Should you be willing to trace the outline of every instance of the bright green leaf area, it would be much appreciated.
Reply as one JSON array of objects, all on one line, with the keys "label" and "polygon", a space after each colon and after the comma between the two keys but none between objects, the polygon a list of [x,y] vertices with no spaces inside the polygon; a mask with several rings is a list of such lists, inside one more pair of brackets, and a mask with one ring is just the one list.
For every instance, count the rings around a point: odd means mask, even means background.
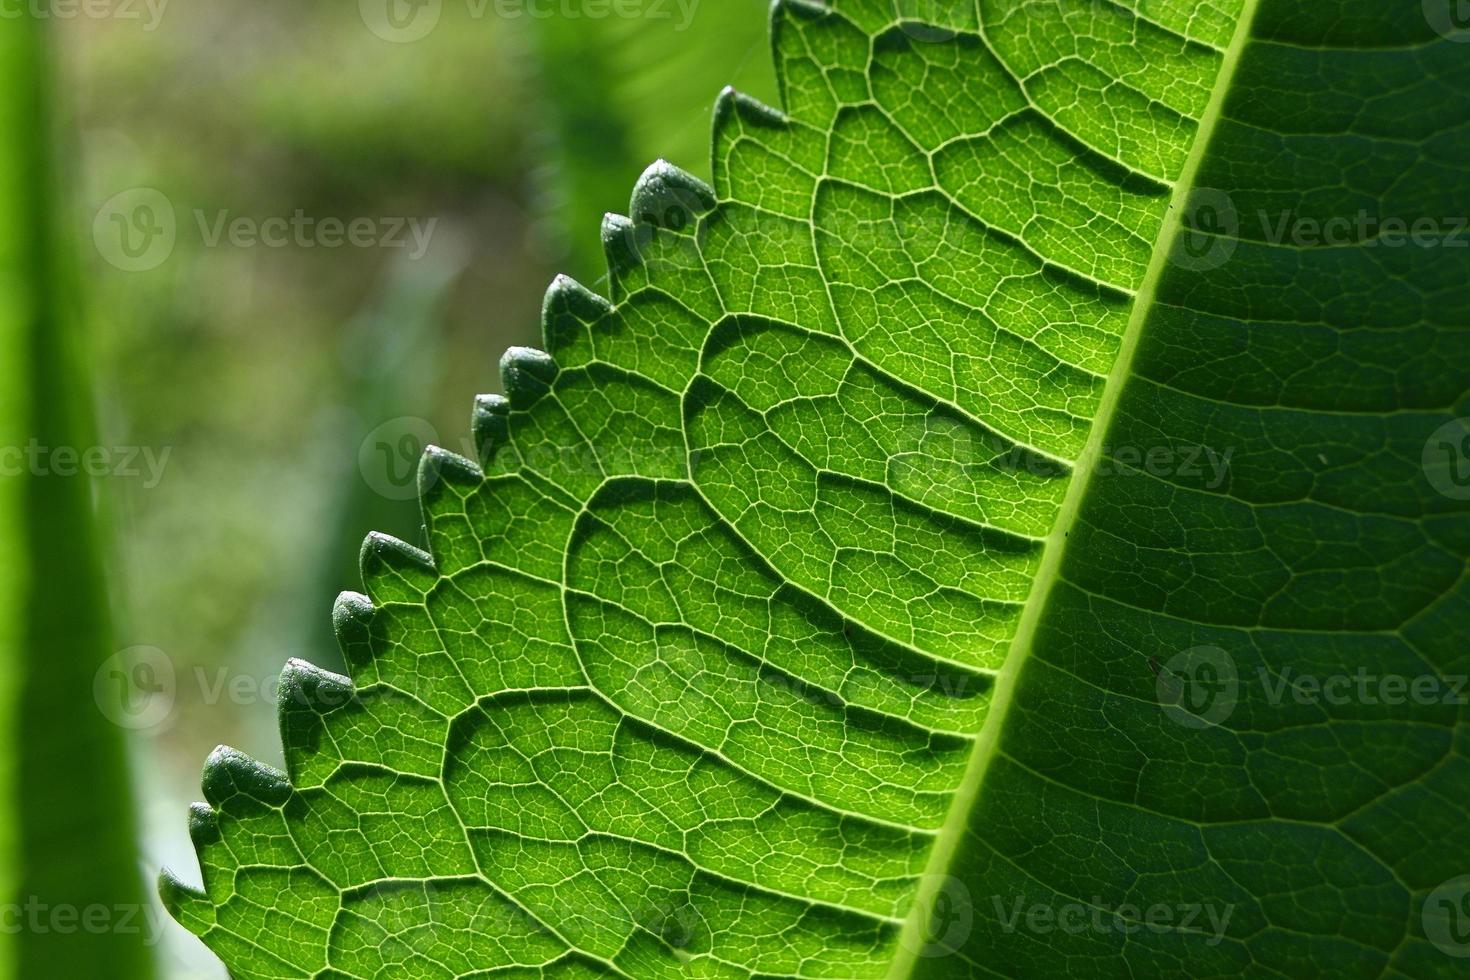
[{"label": "bright green leaf area", "polygon": [[[1423,459],[1430,434],[1470,409],[1470,250],[1355,240],[1328,246],[1269,238],[1278,216],[1451,216],[1470,212],[1470,48],[1434,32],[1419,0],[912,3],[834,0],[831,9],[785,2],[772,15],[782,112],[726,92],[716,110],[713,189],[656,164],[634,189],[630,218],[607,218],[608,300],[562,278],[547,294],[544,351],[512,350],[501,365],[508,397],[481,397],[472,417],[479,461],[430,450],[421,473],[429,552],[375,536],[363,548],[366,595],[344,594],[335,611],[351,681],[292,663],[281,696],[287,775],[222,748],[211,760],[192,823],[205,892],[163,880],[170,907],[242,978],[653,977],[1454,977],[1465,962],[1446,953],[1429,894],[1470,867],[1470,728],[1464,703],[1279,697],[1278,678],[1359,671],[1451,683],[1470,670],[1470,503],[1438,492]],[[1190,714],[1158,693],[1209,656],[1225,658],[1228,710]],[[1107,927],[1040,930],[1025,912],[1081,906]],[[1204,187],[1228,193],[1227,224],[1179,225]],[[1157,447],[1201,462],[1162,468],[1146,462]]]}]

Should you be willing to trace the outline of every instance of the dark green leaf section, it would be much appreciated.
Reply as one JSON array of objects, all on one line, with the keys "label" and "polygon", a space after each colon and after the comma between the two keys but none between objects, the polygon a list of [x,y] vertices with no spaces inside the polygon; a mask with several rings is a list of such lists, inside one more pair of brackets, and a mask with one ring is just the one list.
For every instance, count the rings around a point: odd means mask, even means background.
[{"label": "dark green leaf section", "polygon": [[[1464,977],[1464,944],[1432,945],[1425,923],[1455,924],[1455,902],[1425,909],[1429,894],[1470,870],[1470,740],[1464,679],[1470,672],[1470,503],[1442,495],[1425,475],[1426,445],[1440,427],[1470,413],[1470,235],[1452,236],[1470,209],[1470,61],[1466,47],[1430,32],[1418,3],[1268,1],[1260,8],[1196,185],[1230,190],[1238,230],[1195,242],[1197,255],[1230,253],[1222,265],[1184,257],[1165,268],[1105,444],[1112,465],[1089,484],[961,849],[949,870],[973,889],[974,929],[959,956],[921,961],[918,976],[1261,977]],[[1376,219],[1431,219],[1434,235],[1419,244],[1383,236],[1314,248],[1310,223],[1362,212]],[[1151,475],[1122,449],[1208,447],[1231,458],[1227,473]],[[1022,909],[1087,907],[1085,928],[1033,930],[1013,918]],[[1188,717],[1160,709],[1160,670],[1173,666]],[[1142,917],[1161,906],[1177,924],[1194,908],[1192,927],[1151,931]],[[1300,231],[1295,242],[1270,240],[1285,214]]]},{"label": "dark green leaf section", "polygon": [[[1163,261],[1192,183],[1230,188],[1237,212],[1358,206],[1428,209],[1415,168],[1459,194],[1464,56],[1409,25],[1356,6],[1326,8],[1304,22],[1268,5],[1245,46],[1241,6],[850,2],[775,6],[773,42],[784,112],[727,91],[716,106],[714,187],[658,163],[636,185],[628,218],[607,218],[608,299],[560,278],[546,296],[545,351],[511,350],[501,364],[506,395],[477,401],[474,461],[431,449],[420,472],[429,553],[374,535],[362,549],[366,595],[344,594],[334,611],[350,679],[292,662],[281,690],[287,774],[219,749],[191,821],[205,890],[163,879],[169,905],[240,977],[705,976],[709,977],[1305,975],[1355,970],[1446,976],[1448,958],[1414,937],[1432,858],[1452,844],[1435,815],[1463,803],[1450,744],[1458,717],[1344,709],[1311,717],[1249,701],[1214,728],[1181,724],[1155,692],[1181,670],[1173,655],[1205,645],[1273,664],[1389,663],[1390,646],[1449,671],[1467,524],[1424,483],[1419,450],[1466,390],[1460,256],[1272,247],[1239,228],[1229,260],[1206,273],[1194,253]],[[1205,945],[1198,926],[1043,935],[998,917],[998,902],[1234,902],[1227,936]],[[1222,481],[1120,472],[1097,448],[1235,449]],[[932,902],[960,908],[960,928],[935,938],[915,928]],[[1380,879],[1414,879],[1397,897]]]}]

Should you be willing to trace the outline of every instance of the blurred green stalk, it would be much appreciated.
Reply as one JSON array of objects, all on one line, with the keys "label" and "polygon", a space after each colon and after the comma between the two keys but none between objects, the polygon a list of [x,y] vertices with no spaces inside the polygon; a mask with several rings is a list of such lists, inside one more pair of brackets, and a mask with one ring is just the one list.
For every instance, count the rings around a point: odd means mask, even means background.
[{"label": "blurred green stalk", "polygon": [[32,15],[0,18],[0,918],[0,977],[133,979],[152,977],[151,926],[136,849],[135,818],[121,731],[104,716],[93,696],[93,677],[112,652],[106,591],[90,482],[85,476],[48,472],[49,454],[26,454],[27,447],[72,447],[79,453],[95,443],[83,349],[76,332],[76,282],[60,244],[53,146],[48,114],[49,62],[45,32]]},{"label": "blurred green stalk", "polygon": [[598,20],[555,16],[533,24],[532,45],[540,99],[544,165],[540,175],[541,209],[551,215],[543,232],[559,251],[558,260],[572,276],[591,286],[599,285],[606,272],[598,218],[605,212],[625,213],[635,180],[659,156],[703,179],[710,180],[712,110],[717,92],[729,84],[774,105],[777,93],[767,31],[769,0],[723,0],[699,5],[687,23],[673,18],[639,17]]}]

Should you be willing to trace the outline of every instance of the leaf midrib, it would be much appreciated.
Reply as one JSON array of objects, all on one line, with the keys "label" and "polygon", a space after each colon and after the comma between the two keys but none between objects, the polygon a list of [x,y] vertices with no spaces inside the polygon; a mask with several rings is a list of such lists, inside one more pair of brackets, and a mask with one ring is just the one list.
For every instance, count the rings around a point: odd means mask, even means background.
[{"label": "leaf midrib", "polygon": [[1198,172],[1222,114],[1224,101],[1234,80],[1260,0],[1244,0],[1235,31],[1225,51],[1207,106],[1199,121],[1196,137],[1173,189],[1146,272],[1137,293],[1091,429],[1046,543],[1033,587],[1023,609],[1013,641],[997,677],[992,704],[979,733],[949,811],[936,839],[912,906],[901,930],[897,950],[886,980],[909,980],[914,972],[931,908],[949,873],[992,760],[997,752],[1021,669],[1030,656],[1038,626],[1060,576],[1067,540],[1085,499],[1123,390],[1132,373],[1132,366],[1144,324],[1152,309],[1157,288],[1181,227],[1180,211],[1193,189]]}]

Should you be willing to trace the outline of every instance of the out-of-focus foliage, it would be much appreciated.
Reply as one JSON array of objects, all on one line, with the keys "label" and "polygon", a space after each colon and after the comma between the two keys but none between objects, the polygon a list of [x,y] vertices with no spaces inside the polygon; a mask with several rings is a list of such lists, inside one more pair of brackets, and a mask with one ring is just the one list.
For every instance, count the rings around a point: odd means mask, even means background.
[{"label": "out-of-focus foliage", "polygon": [[550,235],[568,251],[562,271],[591,282],[604,273],[597,215],[627,210],[628,188],[651,160],[662,158],[706,180],[710,175],[709,133],[714,94],[728,84],[766,102],[775,102],[775,79],[766,38],[751,28],[764,22],[769,4],[763,0],[706,0],[686,18],[672,2],[662,6],[667,18],[600,21],[550,18],[534,33],[542,67],[539,103],[544,107],[549,150],[540,173],[545,194],[542,213]]},{"label": "out-of-focus foliage", "polygon": [[144,899],[135,835],[135,823],[120,731],[83,699],[111,653],[109,610],[95,523],[92,490],[83,462],[93,444],[87,361],[78,333],[76,280],[64,246],[57,238],[56,165],[49,109],[49,48],[40,23],[25,14],[0,19],[0,454],[0,761],[0,978],[60,977],[141,980],[152,973],[143,928],[122,928],[121,919],[141,925]]}]

